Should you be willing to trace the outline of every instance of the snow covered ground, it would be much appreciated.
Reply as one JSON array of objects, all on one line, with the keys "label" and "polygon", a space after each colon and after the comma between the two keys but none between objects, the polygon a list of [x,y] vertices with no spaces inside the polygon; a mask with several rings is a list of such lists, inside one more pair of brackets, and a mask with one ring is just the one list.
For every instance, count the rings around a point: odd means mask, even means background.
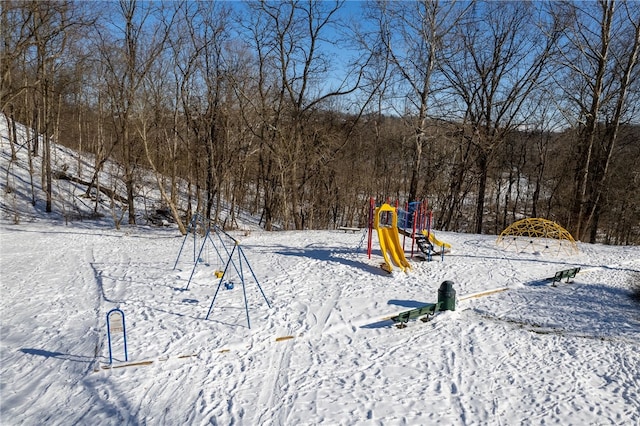
[{"label": "snow covered ground", "polygon": [[[128,227],[119,230],[87,221],[65,222],[22,214],[20,224],[4,213],[0,222],[0,424],[5,425],[188,425],[218,424],[223,425],[514,425],[519,424],[640,425],[640,305],[629,298],[630,276],[640,273],[640,248],[579,244],[580,255],[562,257],[505,250],[495,245],[495,236],[437,233],[437,237],[453,245],[452,252],[431,262],[411,260],[412,272],[387,274],[379,266],[383,259],[375,236],[372,258],[366,255],[366,232],[319,231],[265,232],[256,230],[231,232],[248,260],[242,263],[250,323],[248,328],[242,284],[232,266],[222,281],[235,283],[231,291],[222,286],[206,320],[219,281],[214,274],[226,264],[216,255],[236,246],[226,235],[216,234],[206,242],[199,261],[194,262],[193,239],[188,239],[174,269],[184,239],[174,228]],[[456,310],[438,313],[430,322],[412,321],[401,330],[385,317],[437,300],[438,287],[445,279],[453,282],[458,297]],[[128,361],[124,357],[122,333],[113,329],[113,361],[110,365],[106,315],[116,307],[125,313]],[[583,268],[573,281],[553,287],[544,279],[572,266]],[[7,165],[7,145],[2,138],[1,177],[16,173],[13,184],[29,181]],[[508,287],[505,291],[470,298],[478,293]]]},{"label": "snow covered ground", "polygon": [[[499,250],[493,237],[443,233],[439,235],[455,248],[443,261],[413,262],[413,271],[388,275],[377,266],[382,259],[378,249],[369,260],[360,234],[335,231],[257,232],[236,236],[272,308],[268,307],[254,280],[245,276],[251,328],[247,327],[241,282],[228,271],[234,290],[221,289],[207,321],[205,317],[219,281],[215,277],[217,239],[208,240],[189,287],[185,290],[194,265],[190,238],[174,271],[173,267],[183,239],[175,230],[138,228],[118,232],[113,229],[33,223],[1,226],[1,288],[2,424],[244,424],[248,425],[383,424],[635,424],[640,423],[640,307],[628,298],[627,279],[640,269],[640,248],[581,245],[581,255],[565,259]],[[439,313],[431,322],[412,321],[402,330],[383,317],[437,300],[437,289],[443,280],[452,280],[458,297],[457,310]],[[105,315],[115,307],[125,312],[129,363],[125,362],[120,333],[114,333],[114,368],[110,369]],[[583,267],[573,282],[553,287],[540,280],[570,266]],[[465,300],[465,295],[507,286],[507,291]]]}]

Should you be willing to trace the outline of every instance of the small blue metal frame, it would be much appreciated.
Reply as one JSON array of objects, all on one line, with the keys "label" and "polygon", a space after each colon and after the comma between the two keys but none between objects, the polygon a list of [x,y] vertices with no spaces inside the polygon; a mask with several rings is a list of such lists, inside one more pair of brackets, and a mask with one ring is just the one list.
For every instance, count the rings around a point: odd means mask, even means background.
[{"label": "small blue metal frame", "polygon": [[107,330],[109,350],[109,363],[113,364],[111,331],[110,316],[117,313],[121,315],[122,327],[123,336],[124,340],[124,349],[125,361],[128,361],[127,346],[126,340],[126,336],[125,315],[123,311],[117,308],[110,310],[107,314]]}]

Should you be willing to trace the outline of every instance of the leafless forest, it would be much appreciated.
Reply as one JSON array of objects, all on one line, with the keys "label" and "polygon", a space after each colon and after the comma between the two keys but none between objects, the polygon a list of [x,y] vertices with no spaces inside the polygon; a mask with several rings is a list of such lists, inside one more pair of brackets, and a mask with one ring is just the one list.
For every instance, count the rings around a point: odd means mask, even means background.
[{"label": "leafless forest", "polygon": [[[57,179],[73,179],[85,185],[87,197],[100,191],[121,208],[124,224],[145,220],[136,209],[142,173],[153,174],[162,198],[147,201],[169,212],[182,231],[195,211],[220,223],[222,207],[231,211],[223,226],[233,227],[237,212],[247,211],[259,218],[264,229],[319,229],[340,226],[366,226],[369,199],[427,200],[434,214],[434,228],[459,232],[496,233],[522,217],[542,217],[557,221],[581,241],[621,244],[640,244],[640,4],[634,1],[537,1],[533,2],[363,1],[148,2],[128,0],[103,2],[2,0],[1,7],[0,106],[8,122],[26,124],[34,133],[23,147],[10,130],[13,153],[22,148],[42,160],[42,181],[33,186],[33,196],[46,200],[46,211],[52,211],[52,184]],[[51,163],[51,149],[57,143],[87,154],[92,164],[78,165],[83,174],[71,176]],[[98,173],[108,161],[118,163],[117,176],[105,182]]]}]

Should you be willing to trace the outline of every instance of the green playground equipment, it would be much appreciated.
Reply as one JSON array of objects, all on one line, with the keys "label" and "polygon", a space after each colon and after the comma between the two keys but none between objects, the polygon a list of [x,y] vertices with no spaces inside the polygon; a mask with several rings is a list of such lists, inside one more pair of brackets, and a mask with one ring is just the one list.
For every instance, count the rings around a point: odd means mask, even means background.
[{"label": "green playground equipment", "polygon": [[561,279],[566,279],[566,283],[569,283],[572,278],[575,278],[576,274],[580,272],[581,268],[579,267],[575,267],[569,269],[558,271],[555,273],[554,277],[548,279],[552,281],[552,286],[555,286],[563,280]]},{"label": "green playground equipment", "polygon": [[452,281],[444,281],[440,286],[438,290],[438,299],[437,303],[426,304],[426,305],[403,312],[390,318],[395,323],[398,328],[405,328],[409,320],[419,318],[424,322],[428,321],[439,311],[455,311],[455,303],[456,293]]}]

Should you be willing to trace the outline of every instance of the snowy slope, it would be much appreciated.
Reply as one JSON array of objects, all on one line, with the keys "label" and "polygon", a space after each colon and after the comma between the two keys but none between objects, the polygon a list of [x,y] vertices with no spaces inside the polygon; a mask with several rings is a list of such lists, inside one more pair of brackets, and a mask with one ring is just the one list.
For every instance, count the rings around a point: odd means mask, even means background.
[{"label": "snowy slope", "polygon": [[[219,283],[214,273],[226,265],[216,255],[236,246],[225,234],[208,240],[184,238],[173,228],[123,227],[120,232],[104,224],[48,220],[39,215],[15,225],[7,216],[0,221],[0,423],[4,425],[132,424],[151,425],[207,424],[276,425],[470,425],[559,424],[640,425],[640,306],[629,298],[629,277],[640,272],[640,248],[579,244],[580,254],[566,257],[506,251],[496,246],[494,236],[441,233],[437,237],[452,244],[453,252],[431,262],[411,260],[412,272],[388,274],[379,268],[382,258],[375,236],[372,258],[366,257],[365,234],[336,231],[262,232],[232,232],[248,261],[243,264],[251,328],[247,326],[242,284],[232,266],[224,280],[236,284],[231,291],[221,287],[207,320],[206,316]],[[456,310],[438,313],[431,322],[411,321],[404,330],[394,327],[388,316],[436,300],[438,287],[444,280],[452,280],[458,297]],[[116,307],[125,313],[129,361],[125,361],[121,333],[114,332],[114,363],[110,364],[105,315]],[[554,287],[543,279],[574,265],[583,268],[573,281]],[[2,137],[2,174],[7,174],[6,143]],[[468,296],[506,286],[508,290],[477,297]],[[194,262],[193,246],[203,248],[198,262]],[[250,265],[258,283],[247,272]],[[261,295],[258,282],[270,304]]]},{"label": "snowy slope", "polygon": [[[497,250],[492,237],[445,234],[456,250],[443,261],[413,262],[413,272],[388,275],[378,268],[381,257],[378,249],[370,259],[358,248],[361,235],[336,232],[302,232],[254,233],[242,238],[242,247],[272,307],[268,308],[254,281],[245,280],[252,328],[247,327],[240,282],[231,290],[221,289],[208,321],[205,317],[217,285],[214,244],[207,242],[210,258],[198,264],[188,290],[183,290],[193,270],[192,253],[185,249],[175,271],[173,265],[183,239],[175,231],[139,229],[121,232],[35,224],[2,226],[2,424],[368,424],[533,424],[557,422],[561,424],[637,424],[639,420],[640,310],[627,296],[626,281],[631,272],[640,270],[640,251],[634,247],[581,246],[582,254],[568,262]],[[456,311],[440,313],[430,322],[413,321],[402,331],[383,319],[391,314],[437,300],[437,288],[444,279],[454,281],[459,300]],[[106,312],[117,306],[126,313],[129,362],[154,361],[150,364],[107,370]],[[584,268],[572,283],[553,287],[539,280],[568,265]],[[509,291],[464,300],[464,295],[507,285]],[[120,345],[115,365],[125,365]]]}]

